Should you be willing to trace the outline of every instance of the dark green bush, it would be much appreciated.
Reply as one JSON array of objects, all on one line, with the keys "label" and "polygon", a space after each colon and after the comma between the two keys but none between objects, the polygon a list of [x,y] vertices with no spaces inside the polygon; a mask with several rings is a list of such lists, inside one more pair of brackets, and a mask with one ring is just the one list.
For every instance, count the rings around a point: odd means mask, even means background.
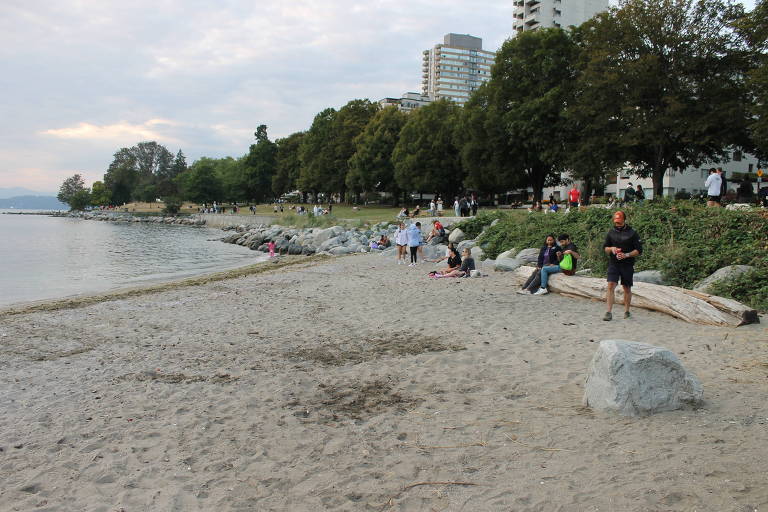
[{"label": "dark green bush", "polygon": [[482,211],[472,218],[469,218],[456,224],[456,226],[464,232],[469,239],[473,239],[480,235],[480,234],[485,227],[490,225],[494,220],[504,218],[505,214],[497,210],[491,211]]},{"label": "dark green bush", "polygon": [[[625,207],[629,223],[640,235],[644,245],[644,253],[637,261],[635,270],[660,269],[670,284],[689,287],[725,265],[743,264],[766,268],[768,219],[756,211],[730,211],[719,208],[706,208],[692,201],[657,200]],[[540,247],[547,233],[561,234],[568,233],[579,248],[582,258],[579,268],[591,268],[595,275],[604,275],[607,265],[607,258],[602,249],[606,233],[612,226],[611,216],[614,211],[602,208],[589,208],[568,213],[547,214],[533,213],[522,219],[507,215],[495,226],[488,229],[479,239],[488,257],[493,258],[503,251],[514,248]],[[739,300],[752,296],[748,303],[761,310],[768,310],[767,287],[764,270],[760,270],[751,278],[749,273],[737,280],[735,285],[723,288],[719,294]]]}]

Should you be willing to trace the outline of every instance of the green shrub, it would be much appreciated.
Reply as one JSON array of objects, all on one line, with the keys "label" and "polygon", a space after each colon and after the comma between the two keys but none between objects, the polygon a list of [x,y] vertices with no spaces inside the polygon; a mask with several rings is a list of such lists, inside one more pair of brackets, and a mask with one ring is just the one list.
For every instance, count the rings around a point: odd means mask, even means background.
[{"label": "green shrub", "polygon": [[489,225],[495,220],[507,217],[509,215],[497,210],[491,211],[483,211],[477,214],[475,217],[469,218],[458,223],[454,226],[462,230],[466,235],[468,239],[473,239],[480,235],[484,228]]},{"label": "green shrub", "polygon": [[[693,201],[656,200],[625,207],[629,225],[639,233],[644,245],[643,255],[637,259],[635,270],[659,269],[670,284],[686,287],[690,287],[720,268],[728,265],[743,264],[766,268],[768,219],[753,211],[731,211],[719,208],[706,208]],[[578,247],[582,257],[578,267],[592,269],[593,274],[604,276],[608,261],[602,249],[605,236],[612,225],[611,217],[614,210],[596,207],[565,213],[550,214],[532,213],[523,218],[506,216],[496,225],[487,229],[480,238],[480,242],[489,258],[495,258],[500,252],[513,248],[541,247],[546,235],[567,233]],[[721,289],[723,296],[738,299],[752,296],[747,303],[761,310],[767,310],[765,270],[759,270],[751,279],[748,274],[738,279],[735,285]]]}]

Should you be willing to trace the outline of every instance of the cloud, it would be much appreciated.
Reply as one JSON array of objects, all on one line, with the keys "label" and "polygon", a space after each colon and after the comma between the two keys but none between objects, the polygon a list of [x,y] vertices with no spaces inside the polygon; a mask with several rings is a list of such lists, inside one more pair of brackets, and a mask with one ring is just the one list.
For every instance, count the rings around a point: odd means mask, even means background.
[{"label": "cloud", "polygon": [[124,121],[109,125],[100,126],[85,122],[80,122],[73,126],[63,128],[43,130],[40,134],[66,139],[103,140],[123,141],[152,140],[172,143],[179,142],[176,138],[162,133],[162,128],[180,125],[174,121],[163,119],[151,119],[141,124],[132,124]]}]

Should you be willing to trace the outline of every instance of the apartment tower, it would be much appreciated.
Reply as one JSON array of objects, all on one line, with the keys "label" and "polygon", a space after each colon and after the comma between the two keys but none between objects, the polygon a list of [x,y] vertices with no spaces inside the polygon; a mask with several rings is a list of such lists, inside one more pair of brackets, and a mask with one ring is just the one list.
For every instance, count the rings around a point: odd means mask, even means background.
[{"label": "apartment tower", "polygon": [[609,6],[609,0],[514,0],[514,13],[513,28],[515,33],[542,28],[561,27],[565,29],[572,25],[577,26],[590,19],[599,12],[606,11]]},{"label": "apartment tower", "polygon": [[460,104],[464,104],[479,86],[490,79],[490,70],[495,58],[495,52],[487,51],[482,49],[482,39],[474,36],[450,33],[444,36],[444,43],[436,45],[432,48],[423,52],[423,95],[433,101],[443,98],[447,98]]}]

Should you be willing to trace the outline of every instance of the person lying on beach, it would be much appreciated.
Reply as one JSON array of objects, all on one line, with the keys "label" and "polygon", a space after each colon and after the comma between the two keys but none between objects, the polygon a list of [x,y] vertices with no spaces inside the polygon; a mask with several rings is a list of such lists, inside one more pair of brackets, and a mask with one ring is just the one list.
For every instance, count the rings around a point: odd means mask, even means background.
[{"label": "person lying on beach", "polygon": [[545,243],[541,248],[538,257],[536,270],[530,276],[522,287],[517,293],[520,294],[532,294],[540,287],[541,281],[541,269],[545,266],[559,266],[560,248],[556,243],[554,235],[549,234],[545,239]]},{"label": "person lying on beach", "polygon": [[438,278],[461,277],[470,277],[471,271],[475,270],[475,265],[474,260],[471,256],[471,248],[465,248],[462,252],[463,259],[459,268],[454,269],[449,272],[437,273],[432,277]]}]

